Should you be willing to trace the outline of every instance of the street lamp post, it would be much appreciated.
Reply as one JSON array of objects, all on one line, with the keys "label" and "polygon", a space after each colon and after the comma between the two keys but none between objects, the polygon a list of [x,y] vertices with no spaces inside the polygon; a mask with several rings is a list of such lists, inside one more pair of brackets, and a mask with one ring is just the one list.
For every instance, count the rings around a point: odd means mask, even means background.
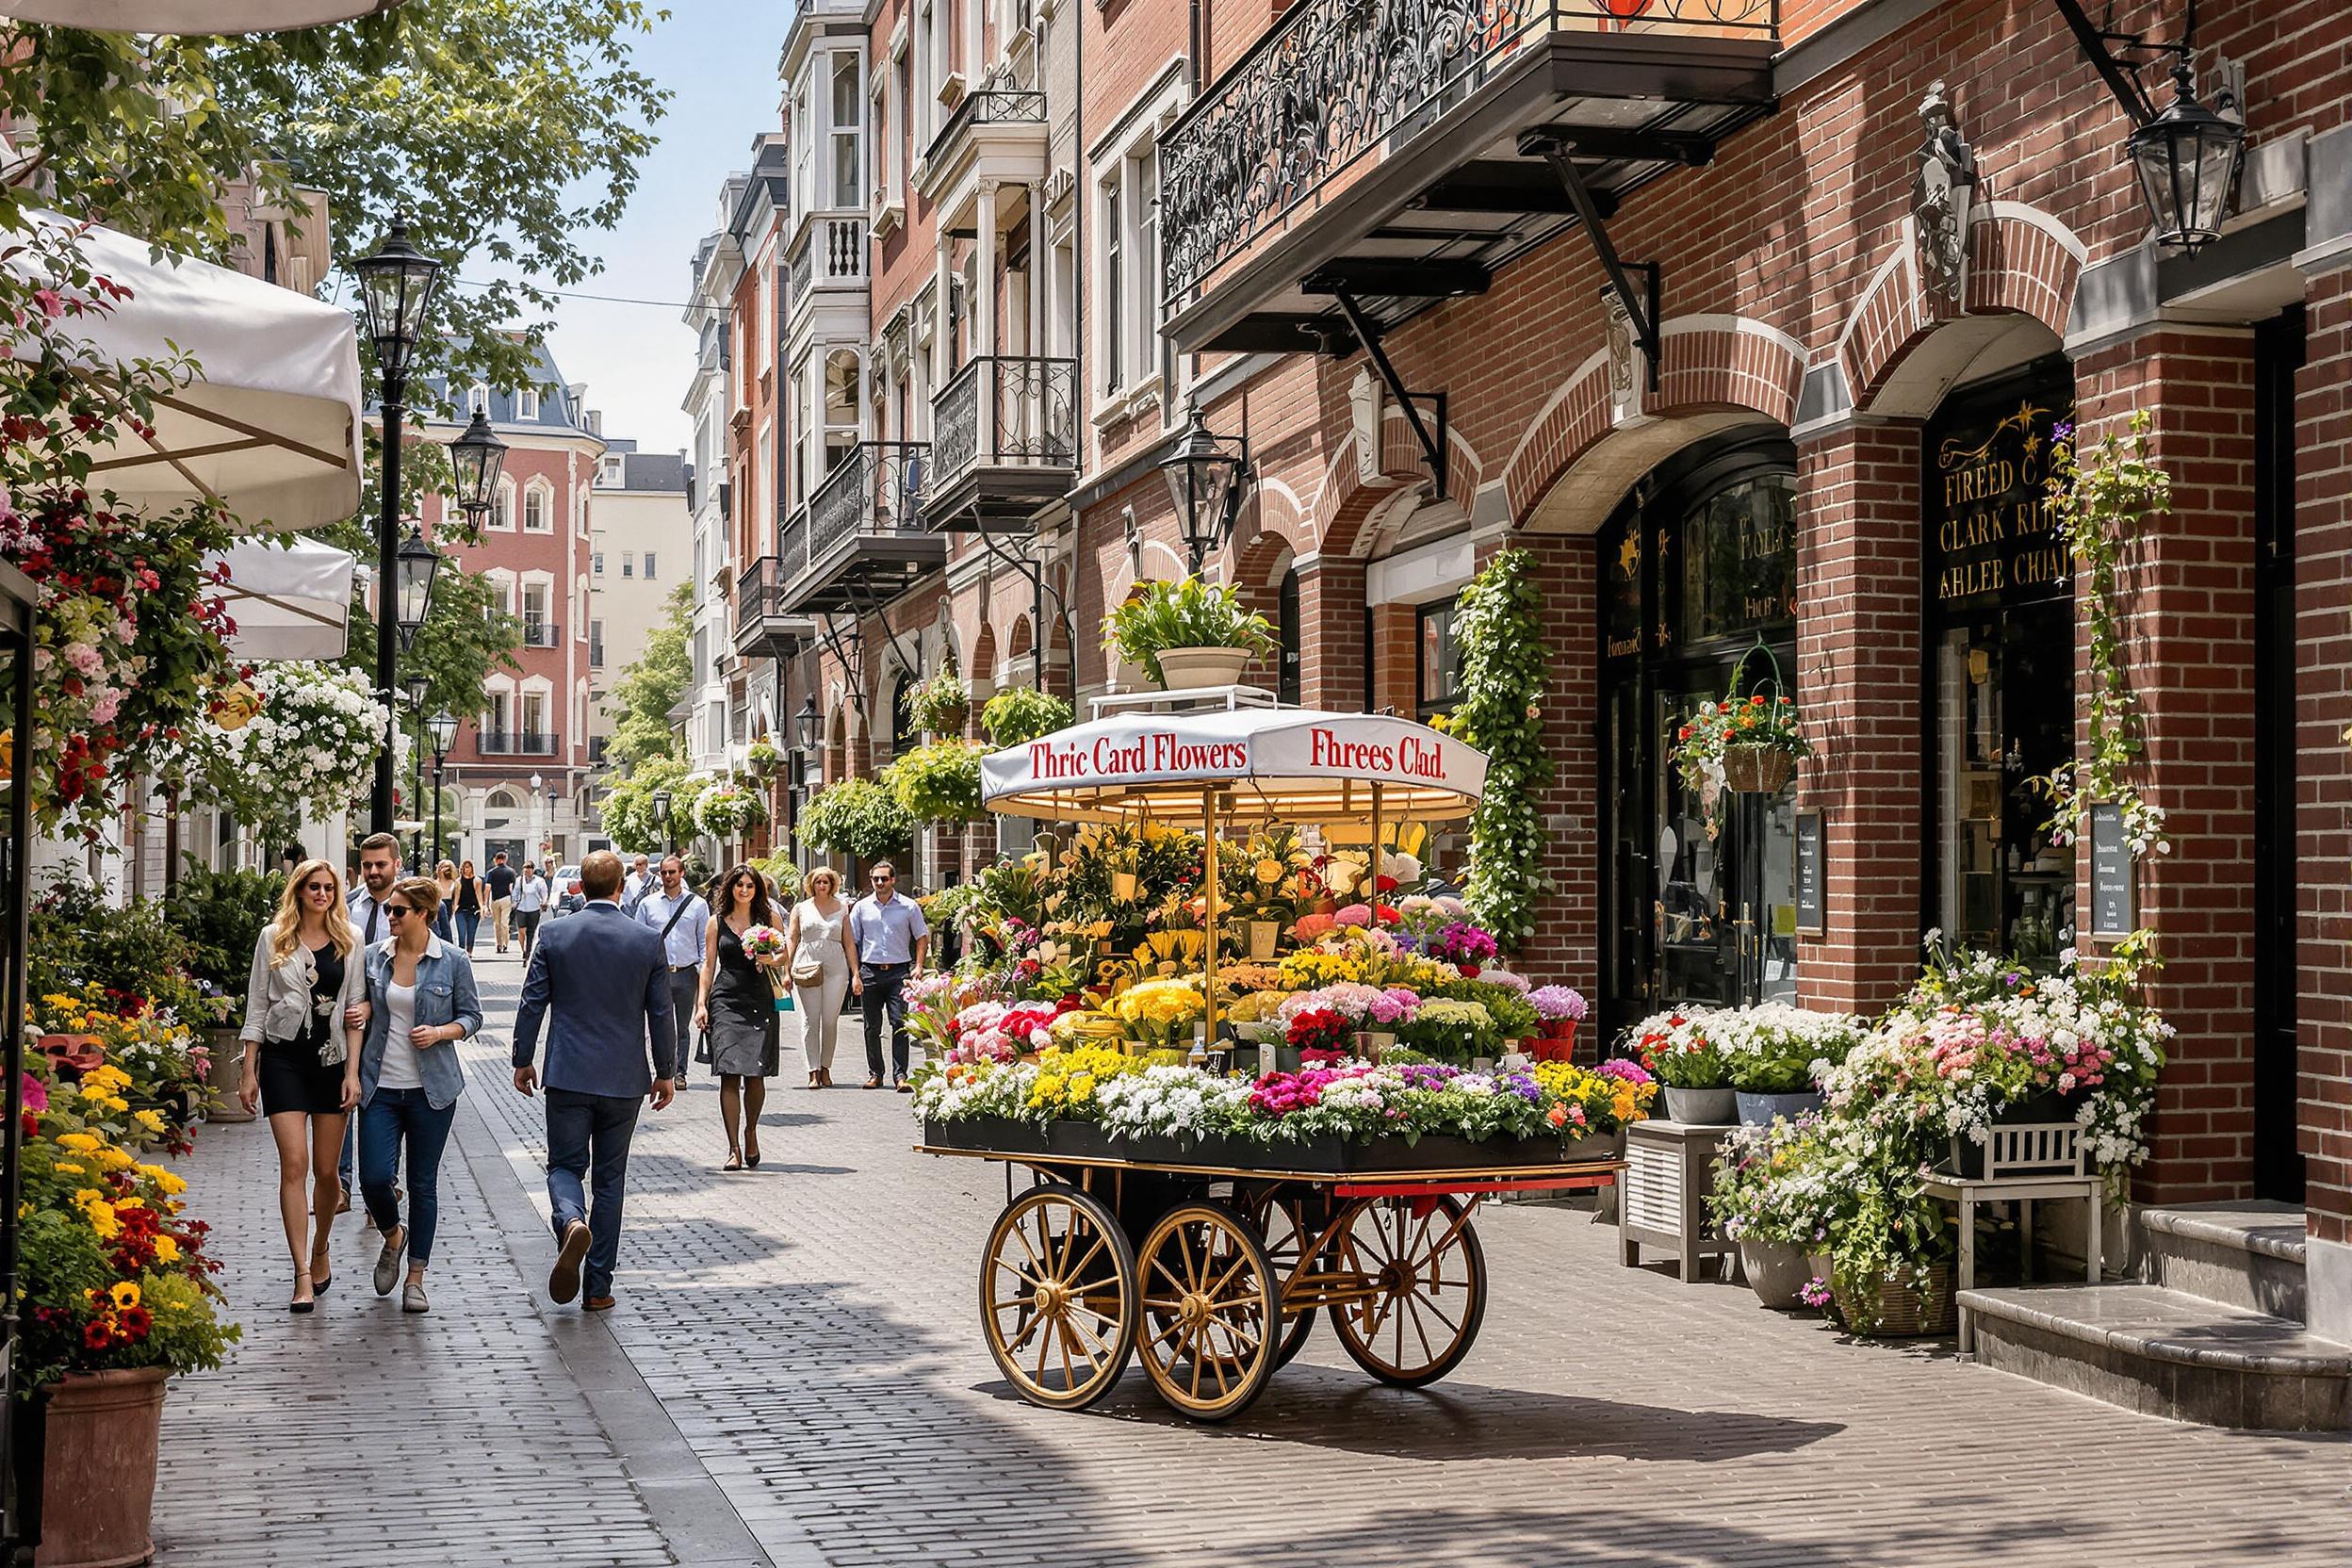
[{"label": "street lamp post", "polygon": [[[1197,402],[1189,409],[1189,423],[1172,453],[1159,464],[1170,491],[1193,575],[1199,574],[1208,554],[1227,538],[1236,518],[1249,473],[1249,458],[1246,438],[1222,436],[1209,432]],[[1040,630],[1038,646],[1045,643]]]},{"label": "street lamp post", "polygon": [[[396,687],[396,637],[401,543],[399,536],[400,479],[407,375],[441,265],[408,243],[406,220],[396,219],[388,235],[373,253],[356,263],[368,325],[383,381],[381,405],[383,412],[382,504],[379,518],[378,614],[375,687],[388,701]],[[394,762],[389,734],[377,762],[370,802],[370,832],[390,832],[393,819]]]},{"label": "street lamp post", "polygon": [[[528,777],[528,786],[531,792],[533,815],[537,815],[541,807],[541,792],[546,782],[540,774],[534,772]],[[541,825],[537,853],[544,858],[551,850],[551,819]]]},{"label": "street lamp post", "polygon": [[434,859],[436,867],[444,855],[442,828],[443,775],[447,755],[453,746],[459,721],[446,710],[437,713],[429,721],[433,753],[433,825]]},{"label": "street lamp post", "polygon": [[[413,672],[402,681],[416,723],[416,745],[413,760],[415,794],[420,805],[423,792],[424,759],[427,742],[424,702],[430,691],[430,678],[419,673]],[[422,873],[423,829],[420,810],[416,830],[412,834],[411,863]]]}]

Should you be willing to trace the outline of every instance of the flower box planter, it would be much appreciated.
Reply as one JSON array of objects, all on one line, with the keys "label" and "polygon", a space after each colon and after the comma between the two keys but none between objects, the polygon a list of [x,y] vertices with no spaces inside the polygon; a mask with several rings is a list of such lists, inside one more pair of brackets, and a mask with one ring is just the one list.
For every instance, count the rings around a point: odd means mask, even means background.
[{"label": "flower box planter", "polygon": [[116,1568],[149,1561],[155,1550],[151,1531],[162,1411],[169,1370],[158,1367],[71,1374],[43,1394],[45,1435],[41,1459],[41,1541],[33,1559],[36,1568]]},{"label": "flower box planter", "polygon": [[944,1121],[927,1120],[923,1124],[924,1143],[933,1147],[1012,1153],[1043,1154],[1049,1152],[1048,1129],[1030,1122],[990,1117]]},{"label": "flower box planter", "polygon": [[1785,1117],[1791,1120],[1807,1113],[1820,1111],[1823,1104],[1822,1095],[1816,1091],[1779,1093],[1766,1093],[1739,1090],[1734,1093],[1739,1122],[1744,1126],[1770,1126],[1776,1117]]},{"label": "flower box planter", "polygon": [[1857,1336],[1883,1338],[1938,1336],[1956,1332],[1957,1317],[1952,1264],[1947,1260],[1931,1267],[1925,1301],[1910,1285],[1885,1280],[1870,1282],[1875,1288],[1857,1288],[1833,1281],[1833,1296],[1839,1320]]},{"label": "flower box planter", "polygon": [[1737,1120],[1736,1092],[1728,1087],[1698,1088],[1680,1088],[1667,1085],[1663,1090],[1667,1119],[1688,1125],[1731,1125]]},{"label": "flower box planter", "polygon": [[[2064,1127],[2076,1125],[2076,1111],[2087,1096],[2082,1093],[2065,1097],[2047,1089],[2003,1106],[1993,1114],[1990,1124],[1997,1127]],[[1984,1175],[1984,1144],[1961,1134],[1951,1137],[1952,1152],[1946,1164],[1951,1171],[1963,1180],[1982,1180]],[[2033,1167],[2005,1166],[2002,1176],[2031,1177],[2078,1174],[2077,1159],[2069,1157]]]}]

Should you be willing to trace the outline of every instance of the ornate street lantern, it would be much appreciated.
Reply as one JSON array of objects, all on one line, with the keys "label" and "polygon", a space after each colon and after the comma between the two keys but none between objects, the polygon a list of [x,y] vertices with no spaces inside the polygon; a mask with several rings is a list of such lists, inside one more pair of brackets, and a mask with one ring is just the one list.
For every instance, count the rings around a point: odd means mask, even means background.
[{"label": "ornate street lantern", "polygon": [[443,710],[427,722],[437,764],[453,748],[460,721],[453,715]]},{"label": "ornate street lantern", "polygon": [[449,445],[454,475],[453,502],[471,518],[478,519],[491,509],[508,446],[495,434],[482,409],[477,407],[466,429]]},{"label": "ornate street lantern", "polygon": [[2151,216],[2156,242],[2191,253],[2218,238],[2244,159],[2246,126],[2206,107],[2197,99],[2191,59],[2184,54],[2176,57],[2172,70],[2174,99],[2164,109],[2138,126],[2129,136],[2126,145]]},{"label": "ornate street lantern", "polygon": [[397,626],[403,652],[413,645],[414,638],[429,615],[433,586],[442,557],[424,537],[420,530],[413,526],[397,550]]},{"label": "ornate street lantern", "polygon": [[352,264],[359,276],[368,330],[389,400],[400,401],[412,355],[421,337],[422,325],[442,263],[411,246],[404,216],[396,218],[387,236],[373,253]]},{"label": "ornate street lantern", "polygon": [[795,748],[805,753],[815,753],[820,743],[822,721],[814,695],[812,692],[805,697],[804,703],[795,714],[794,728]]},{"label": "ornate street lantern", "polygon": [[1158,465],[1168,485],[1192,571],[1198,574],[1208,554],[1225,540],[1237,515],[1248,472],[1247,446],[1243,438],[1217,435],[1208,430],[1197,403],[1189,409],[1189,423],[1172,453]]}]

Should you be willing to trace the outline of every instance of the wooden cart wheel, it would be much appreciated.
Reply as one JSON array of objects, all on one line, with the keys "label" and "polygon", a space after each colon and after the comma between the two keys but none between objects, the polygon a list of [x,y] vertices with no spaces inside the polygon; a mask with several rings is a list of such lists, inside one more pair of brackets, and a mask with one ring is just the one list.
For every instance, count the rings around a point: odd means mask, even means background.
[{"label": "wooden cart wheel", "polygon": [[[1328,1200],[1322,1195],[1277,1185],[1237,1191],[1253,1223],[1268,1260],[1278,1298],[1297,1269],[1304,1248],[1318,1233],[1318,1221],[1328,1211]],[[1277,1350],[1276,1366],[1287,1365],[1303,1347],[1317,1318],[1312,1307],[1287,1315]]]},{"label": "wooden cart wheel", "polygon": [[986,1244],[980,1286],[982,1315],[989,1351],[1003,1374],[1024,1398],[1047,1408],[1072,1410],[1088,1406],[1110,1390],[1125,1368],[1138,1328],[1135,1258],[1125,1233],[1107,1206],[1083,1190],[1057,1184],[1034,1188],[1015,1199],[1000,1215]]},{"label": "wooden cart wheel", "polygon": [[1488,1293],[1483,1250],[1462,1203],[1450,1195],[1420,1199],[1394,1197],[1358,1200],[1335,1221],[1330,1255],[1333,1271],[1357,1275],[1371,1287],[1362,1298],[1331,1304],[1328,1313],[1349,1356],[1375,1378],[1395,1386],[1418,1388],[1450,1373],[1471,1348],[1481,1326]]},{"label": "wooden cart wheel", "polygon": [[1159,1218],[1135,1252],[1143,1320],[1136,1335],[1143,1368],[1166,1404],[1197,1421],[1221,1421],[1240,1413],[1260,1394],[1277,1364],[1271,1327],[1279,1324],[1279,1283],[1250,1220],[1217,1204],[1187,1201]]}]

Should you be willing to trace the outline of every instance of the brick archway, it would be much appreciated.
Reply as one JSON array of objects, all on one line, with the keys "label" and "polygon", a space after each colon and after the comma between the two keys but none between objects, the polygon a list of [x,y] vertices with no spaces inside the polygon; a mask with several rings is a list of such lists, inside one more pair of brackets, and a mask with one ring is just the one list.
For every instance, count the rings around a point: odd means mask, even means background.
[{"label": "brick archway", "polygon": [[[1360,476],[1351,441],[1343,442],[1324,476],[1317,511],[1320,522],[1318,547],[1321,555],[1355,559],[1368,553],[1377,532],[1372,521],[1384,508],[1410,494],[1426,493],[1431,481],[1422,448],[1404,412],[1389,407],[1382,419],[1379,478],[1367,482]],[[1447,429],[1448,494],[1464,504],[1483,481],[1483,460],[1457,430]]]},{"label": "brick archway", "polygon": [[2063,339],[2088,248],[2072,231],[2054,218],[2024,204],[1990,202],[1970,224],[1968,274],[1960,305],[1926,292],[1918,274],[1911,224],[1906,220],[1895,251],[1874,272],[1841,333],[1836,351],[1856,411],[1923,418],[1956,380],[1989,358],[2022,359]]},{"label": "brick archway", "polygon": [[1511,515],[1523,531],[1585,533],[1594,531],[1636,480],[1674,452],[1718,431],[1756,423],[1793,425],[1806,366],[1804,349],[1795,338],[1754,318],[1725,315],[1692,315],[1661,324],[1658,388],[1654,394],[1637,381],[1631,396],[1614,392],[1608,351],[1597,351],[1556,390],[1505,465],[1502,481]]}]

